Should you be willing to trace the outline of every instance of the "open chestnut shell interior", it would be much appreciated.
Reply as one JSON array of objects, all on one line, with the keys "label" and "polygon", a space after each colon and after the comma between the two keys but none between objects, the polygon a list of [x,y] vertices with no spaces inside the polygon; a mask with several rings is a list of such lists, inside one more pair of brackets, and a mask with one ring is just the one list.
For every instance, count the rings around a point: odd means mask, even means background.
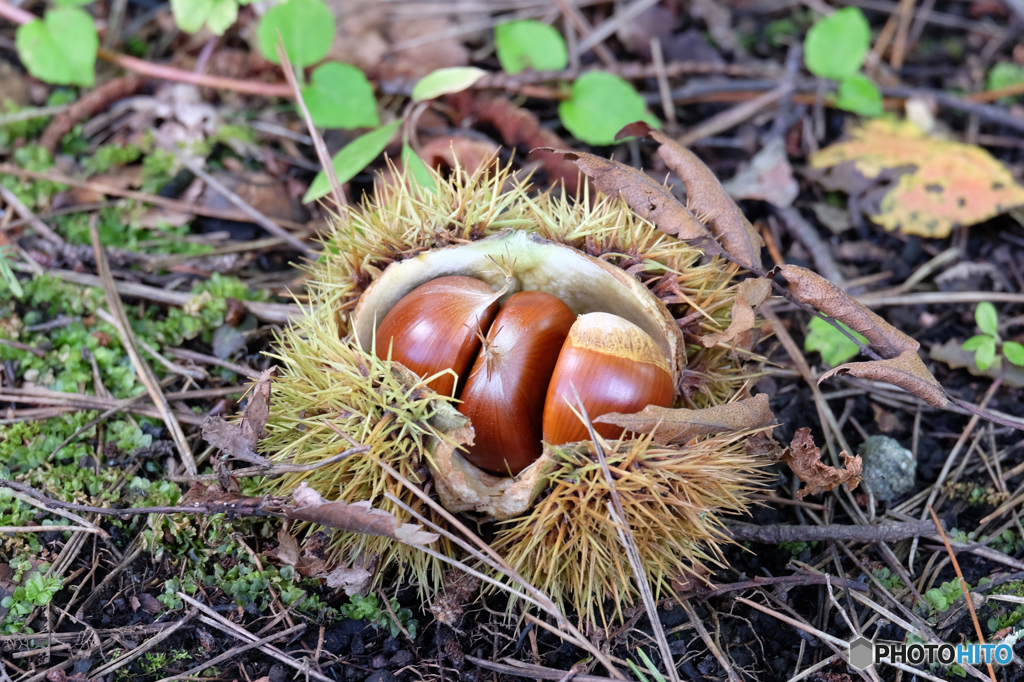
[{"label": "open chestnut shell interior", "polygon": [[[651,404],[670,407],[674,396],[674,380],[663,351],[642,328],[618,316],[601,311],[577,316],[560,298],[542,291],[523,291],[513,294],[499,310],[496,293],[487,283],[466,276],[445,276],[421,285],[398,301],[385,317],[377,331],[377,355],[385,359],[388,355],[422,377],[437,375],[428,385],[437,392],[460,397],[459,411],[470,419],[475,435],[473,444],[464,448],[464,457],[482,470],[497,475],[515,475],[541,457],[543,442],[562,444],[588,439],[587,429],[574,411],[580,399],[591,419],[610,412],[636,412]],[[614,425],[597,425],[600,435],[614,439],[624,432]]]}]

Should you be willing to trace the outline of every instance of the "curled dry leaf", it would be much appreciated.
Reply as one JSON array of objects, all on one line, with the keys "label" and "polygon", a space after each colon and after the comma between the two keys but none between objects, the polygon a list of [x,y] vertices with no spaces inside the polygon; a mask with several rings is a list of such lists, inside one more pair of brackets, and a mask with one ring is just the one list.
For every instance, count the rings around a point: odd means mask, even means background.
[{"label": "curled dry leaf", "polygon": [[458,166],[471,175],[476,174],[483,166],[494,166],[500,147],[492,141],[461,136],[443,136],[434,139],[423,146],[419,153],[420,157],[428,166],[445,172],[449,172]]},{"label": "curled dry leaf", "polygon": [[724,332],[707,335],[701,338],[701,342],[704,346],[709,348],[720,343],[729,343],[745,332],[753,328],[755,321],[754,309],[761,305],[771,293],[772,284],[770,280],[758,277],[745,280],[739,284],[737,295],[733,304],[730,325]]},{"label": "curled dry leaf", "polygon": [[250,395],[243,413],[243,418],[240,424],[227,423],[221,416],[207,416],[202,425],[203,437],[211,445],[220,449],[226,459],[236,459],[259,465],[269,465],[270,461],[256,453],[255,449],[269,416],[270,387],[271,378],[277,367],[271,367],[260,375]]},{"label": "curled dry leaf", "polygon": [[547,148],[542,148],[538,151],[547,151],[562,154],[565,159],[575,162],[578,168],[593,180],[599,190],[610,196],[621,195],[628,205],[640,216],[649,220],[662,231],[710,254],[722,254],[722,249],[705,227],[687,208],[678,202],[668,189],[639,170],[588,153]]},{"label": "curled dry leaf", "polygon": [[809,428],[797,429],[789,449],[783,454],[783,458],[800,480],[807,484],[796,493],[798,499],[825,491],[830,491],[844,483],[848,484],[851,491],[858,487],[862,475],[862,464],[860,456],[850,456],[845,450],[841,453],[846,469],[838,470],[823,463],[820,458],[820,450],[815,445]]},{"label": "curled dry leaf", "polygon": [[894,358],[909,350],[917,351],[920,343],[898,330],[876,314],[869,310],[844,291],[823,277],[808,269],[792,265],[779,265],[769,273],[769,277],[779,274],[796,287],[795,295],[803,302],[813,306],[823,313],[841,321],[868,339],[869,344],[884,358]]},{"label": "curled dry leaf", "polygon": [[834,375],[848,373],[858,377],[881,381],[901,387],[935,407],[945,407],[948,401],[942,388],[917,354],[920,344],[859,303],[844,291],[814,272],[797,266],[782,265],[769,272],[769,278],[780,272],[796,289],[795,294],[802,301],[814,306],[820,311],[843,322],[855,331],[863,335],[884,359],[866,362],[844,364],[825,373],[819,379],[819,383]]},{"label": "curled dry leaf", "polygon": [[641,121],[629,124],[619,132],[617,138],[632,136],[646,137],[659,143],[659,153],[664,161],[681,179],[687,190],[687,208],[700,220],[709,225],[712,232],[719,237],[726,251],[738,262],[748,269],[757,272],[762,272],[761,252],[764,242],[708,166],[701,161],[699,157],[667,135]]},{"label": "curled dry leaf", "polygon": [[768,427],[775,424],[775,418],[770,409],[768,394],[760,394],[747,399],[722,405],[696,410],[681,408],[676,409],[650,406],[635,414],[610,413],[595,418],[593,422],[614,424],[627,430],[645,434],[652,434],[653,439],[660,444],[684,443],[694,438],[721,432],[736,432]]},{"label": "curled dry leaf", "polygon": [[880,381],[895,385],[915,395],[934,407],[943,408],[947,405],[948,400],[941,386],[927,368],[915,350],[908,350],[897,357],[881,360],[845,364],[828,371],[819,378],[819,383],[837,374],[849,374],[856,377]]},{"label": "curled dry leaf", "polygon": [[400,522],[394,515],[379,509],[373,509],[368,501],[364,501],[348,504],[343,501],[328,502],[303,482],[293,493],[296,505],[284,510],[284,516],[289,519],[305,521],[341,530],[364,534],[388,537],[413,546],[423,546],[434,542],[439,538],[437,534],[425,531],[419,525]]}]

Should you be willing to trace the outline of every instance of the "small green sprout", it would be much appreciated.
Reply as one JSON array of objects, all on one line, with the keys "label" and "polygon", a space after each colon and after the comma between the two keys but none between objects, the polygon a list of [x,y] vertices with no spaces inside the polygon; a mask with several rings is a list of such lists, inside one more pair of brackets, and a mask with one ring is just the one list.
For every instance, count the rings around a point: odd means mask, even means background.
[{"label": "small green sprout", "polygon": [[1002,354],[1010,363],[1020,366],[1024,366],[1024,345],[1014,341],[1002,341],[998,334],[998,316],[994,305],[989,302],[978,303],[975,313],[975,319],[978,327],[983,333],[972,337],[963,342],[962,350],[975,352],[975,363],[979,370],[984,371],[992,365],[996,358],[998,347],[1002,345]]}]

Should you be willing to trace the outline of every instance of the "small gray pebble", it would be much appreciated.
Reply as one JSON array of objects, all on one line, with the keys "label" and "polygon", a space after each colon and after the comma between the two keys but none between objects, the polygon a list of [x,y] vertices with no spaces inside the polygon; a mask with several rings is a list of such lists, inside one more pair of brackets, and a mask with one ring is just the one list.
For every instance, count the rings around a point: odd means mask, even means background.
[{"label": "small gray pebble", "polygon": [[379,669],[384,668],[387,664],[387,659],[385,656],[378,654],[372,658],[371,665],[374,669]]},{"label": "small gray pebble", "polygon": [[396,668],[401,668],[411,664],[414,660],[414,655],[411,651],[403,649],[397,652],[390,660],[390,666]]},{"label": "small gray pebble", "polygon": [[858,454],[862,457],[863,469],[863,484],[874,496],[877,501],[888,501],[912,490],[915,484],[917,463],[911,451],[901,446],[899,442],[887,436],[871,436],[858,448]]}]

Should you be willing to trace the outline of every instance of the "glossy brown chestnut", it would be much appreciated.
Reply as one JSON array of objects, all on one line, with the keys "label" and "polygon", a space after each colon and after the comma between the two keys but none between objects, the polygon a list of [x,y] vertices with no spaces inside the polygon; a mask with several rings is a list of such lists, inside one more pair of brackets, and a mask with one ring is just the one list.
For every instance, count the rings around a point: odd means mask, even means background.
[{"label": "glossy brown chestnut", "polygon": [[[637,326],[620,317],[606,313],[590,313],[579,317],[572,327],[560,353],[546,396],[543,419],[543,440],[553,445],[590,439],[585,426],[572,410],[578,405],[572,386],[581,398],[591,420],[610,412],[630,413],[639,411],[648,405],[671,406],[674,395],[673,381],[665,355],[650,336]],[[596,431],[605,438],[619,438],[624,431],[620,427],[606,424],[595,424]]]},{"label": "glossy brown chestnut", "polygon": [[459,410],[471,420],[475,434],[474,444],[463,455],[477,467],[496,474],[516,474],[541,456],[542,419],[545,396],[563,344],[576,317],[569,307],[555,296],[539,291],[523,291],[511,296],[497,315],[463,389]]},{"label": "glossy brown chestnut", "polygon": [[402,298],[387,314],[377,329],[375,345],[377,356],[386,360],[390,348],[391,358],[420,376],[428,377],[448,369],[454,370],[455,374],[447,373],[432,380],[428,386],[439,394],[452,396],[457,388],[455,375],[464,377],[479,352],[481,336],[487,332],[499,308],[498,295],[491,286],[480,280],[465,276],[448,276],[432,280],[418,287]]}]

